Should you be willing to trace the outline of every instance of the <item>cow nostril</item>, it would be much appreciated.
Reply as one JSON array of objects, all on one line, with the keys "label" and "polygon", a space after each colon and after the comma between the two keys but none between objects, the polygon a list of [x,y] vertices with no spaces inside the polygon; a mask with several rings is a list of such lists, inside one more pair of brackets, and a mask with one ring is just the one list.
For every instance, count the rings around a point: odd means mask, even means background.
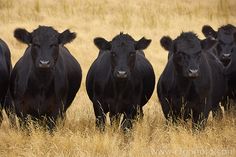
[{"label": "cow nostril", "polygon": [[46,60],[47,61],[43,60],[40,60],[39,63],[38,67],[39,66],[41,68],[49,68],[50,66],[50,61]]},{"label": "cow nostril", "polygon": [[121,75],[124,75],[128,73],[125,71],[119,71],[117,72]]},{"label": "cow nostril", "polygon": [[50,61],[46,60],[48,61],[42,60],[40,60],[40,64],[45,65],[49,65],[50,63]]},{"label": "cow nostril", "polygon": [[198,69],[189,69],[189,72],[193,74],[196,74],[198,71]]},{"label": "cow nostril", "polygon": [[116,74],[118,78],[126,78],[127,76],[127,72],[125,71],[117,71],[117,74]]},{"label": "cow nostril", "polygon": [[229,57],[232,55],[229,53],[224,53],[223,56],[228,58]]}]

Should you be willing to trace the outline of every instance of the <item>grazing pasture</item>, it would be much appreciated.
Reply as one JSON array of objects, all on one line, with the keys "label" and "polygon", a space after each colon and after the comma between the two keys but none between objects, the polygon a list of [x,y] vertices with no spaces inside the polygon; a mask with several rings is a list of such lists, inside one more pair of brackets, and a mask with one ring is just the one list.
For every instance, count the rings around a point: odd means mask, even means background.
[{"label": "grazing pasture", "polygon": [[144,117],[143,121],[134,125],[133,131],[129,134],[124,135],[122,131],[116,130],[107,125],[105,133],[100,133],[95,127],[95,118],[92,104],[87,95],[85,85],[85,78],[89,68],[93,61],[98,56],[98,50],[93,43],[94,37],[101,36],[109,40],[120,32],[128,33],[136,39],[140,39],[144,36],[152,41],[149,47],[145,50],[145,54],[154,68],[157,81],[166,64],[168,54],[160,45],[161,36],[168,35],[174,38],[179,35],[182,31],[193,31],[197,33],[200,39],[205,38],[201,32],[202,26],[207,24],[213,27],[215,30],[222,25],[229,23],[236,25],[236,0],[209,0],[203,1],[181,0],[152,0],[148,1],[134,0],[122,0],[118,1],[114,0],[89,0],[85,1],[81,0],[60,0],[56,1],[24,0],[20,1],[14,0],[0,0],[0,38],[4,40],[8,45],[12,54],[12,63],[14,65],[23,53],[27,45],[21,43],[16,40],[13,35],[15,28],[25,28],[30,31],[36,28],[40,25],[45,25],[52,26],[60,32],[67,28],[77,33],[77,38],[71,43],[66,46],[79,62],[81,66],[83,76],[80,90],[67,112],[65,123],[58,126],[56,131],[52,136],[39,127],[31,130],[31,134],[10,128],[5,112],[3,122],[0,128],[0,157],[19,156],[25,156],[29,157],[36,156],[115,156],[120,157],[133,156],[137,157],[156,156],[170,157],[189,156],[193,157],[204,156],[219,156],[232,157],[236,156],[236,120],[232,116],[224,117],[221,122],[215,122],[210,115],[205,131],[198,133],[192,134],[191,123],[186,125],[180,124],[175,126],[166,124],[155,90],[151,99],[144,107]]}]

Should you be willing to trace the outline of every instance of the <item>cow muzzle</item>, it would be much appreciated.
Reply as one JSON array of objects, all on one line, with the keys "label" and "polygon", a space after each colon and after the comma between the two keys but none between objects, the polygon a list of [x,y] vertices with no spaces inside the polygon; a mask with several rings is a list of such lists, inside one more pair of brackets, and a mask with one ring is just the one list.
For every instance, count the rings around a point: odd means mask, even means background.
[{"label": "cow muzzle", "polygon": [[50,61],[48,60],[40,60],[39,63],[39,68],[50,68]]},{"label": "cow muzzle", "polygon": [[199,70],[197,69],[189,69],[188,74],[189,77],[191,78],[195,78],[199,76]]},{"label": "cow muzzle", "polygon": [[221,61],[224,65],[225,66],[226,66],[230,63],[231,59],[231,54],[229,53],[223,53],[220,60],[221,60]]},{"label": "cow muzzle", "polygon": [[117,71],[115,74],[116,77],[120,79],[125,79],[129,76],[128,75],[127,71]]},{"label": "cow muzzle", "polygon": [[223,53],[222,55],[222,59],[227,59],[227,60],[231,59],[231,54],[229,53]]}]

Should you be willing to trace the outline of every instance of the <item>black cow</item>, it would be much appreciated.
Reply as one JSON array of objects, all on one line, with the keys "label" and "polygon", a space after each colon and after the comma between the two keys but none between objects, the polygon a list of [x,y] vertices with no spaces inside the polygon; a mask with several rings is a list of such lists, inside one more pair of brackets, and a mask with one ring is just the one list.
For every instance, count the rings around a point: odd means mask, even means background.
[{"label": "black cow", "polygon": [[111,123],[119,125],[120,119],[120,114],[125,114],[121,126],[124,130],[132,128],[132,121],[136,119],[138,115],[143,116],[143,112],[142,108],[149,100],[153,92],[155,84],[155,75],[152,66],[145,57],[143,50],[147,48],[152,41],[143,38],[136,42],[130,35],[121,33],[113,38],[112,41],[108,41],[103,38],[95,38],[94,43],[100,51],[98,56],[90,68],[86,80],[86,87],[88,95],[93,104],[96,120],[96,126],[103,130],[105,124],[106,114],[109,112]]},{"label": "black cow", "polygon": [[218,31],[215,31],[212,27],[208,25],[204,25],[202,28],[202,32],[205,36],[206,37],[212,37],[218,41],[215,53],[225,66],[227,66],[229,63],[231,58],[231,54],[234,46],[234,39],[233,35],[236,31],[236,27],[230,24],[227,25],[223,26],[218,29]]},{"label": "black cow", "polygon": [[[8,105],[11,105],[5,102],[7,98],[7,93],[9,84],[11,69],[12,71],[11,56],[10,51],[7,45],[4,41],[0,39],[0,77],[1,75],[0,82],[0,116],[0,124],[2,123],[3,117],[2,113],[2,109],[8,109]],[[7,111],[9,110],[6,110],[7,114],[8,113]]]},{"label": "black cow", "polygon": [[10,92],[14,102],[15,113],[19,118],[22,126],[25,126],[27,117],[29,114],[33,119],[42,120],[46,120],[46,125],[51,131],[55,126],[56,120],[59,118],[63,118],[67,109],[71,104],[76,94],[80,87],[82,74],[80,66],[78,62],[64,46],[66,44],[72,41],[76,36],[76,34],[66,30],[64,32],[60,33],[51,27],[44,26],[40,26],[31,33],[24,29],[19,28],[14,31],[15,38],[28,45],[28,46],[24,54],[19,60],[13,68],[10,80]]},{"label": "black cow", "polygon": [[[164,115],[166,119],[172,119],[174,123],[179,119],[184,119],[185,121],[192,115],[190,114],[192,111],[193,129],[199,128],[200,129],[204,128],[210,111],[212,110],[216,112],[219,110],[219,102],[225,94],[226,89],[227,91],[226,79],[223,73],[223,66],[216,56],[209,52],[214,45],[216,41],[209,39],[201,41],[194,33],[190,32],[183,33],[174,40],[169,37],[163,37],[161,40],[161,43],[164,48],[169,51],[169,58],[166,66],[164,70],[159,79],[157,87],[157,92],[162,108]],[[169,42],[162,42],[163,41],[171,41]],[[167,43],[169,44],[162,44]]]},{"label": "black cow", "polygon": [[226,73],[228,77],[228,84],[229,88],[228,95],[231,100],[232,98],[234,102],[228,103],[222,103],[226,112],[228,112],[227,113],[233,109],[231,109],[234,103],[236,103],[236,94],[235,96],[236,90],[236,65],[235,67],[236,61],[236,55],[235,48],[236,44],[235,40],[234,35],[236,32],[236,27],[230,24],[226,24],[228,25],[221,26],[216,32],[211,26],[207,25],[204,25],[202,29],[203,34],[207,37],[211,37],[216,39],[217,41],[217,46],[214,51],[215,51],[215,53],[228,70],[226,70]]}]

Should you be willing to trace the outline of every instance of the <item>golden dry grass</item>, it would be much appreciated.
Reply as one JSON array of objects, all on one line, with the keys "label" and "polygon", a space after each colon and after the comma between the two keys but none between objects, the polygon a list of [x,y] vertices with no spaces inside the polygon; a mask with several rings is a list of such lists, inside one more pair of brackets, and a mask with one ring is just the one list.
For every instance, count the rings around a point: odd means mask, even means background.
[{"label": "golden dry grass", "polygon": [[87,96],[84,83],[86,74],[90,65],[97,55],[98,51],[93,44],[93,38],[97,36],[102,36],[109,40],[121,31],[132,35],[137,40],[143,36],[152,39],[150,47],[145,51],[147,57],[154,67],[157,79],[162,71],[167,60],[167,53],[160,47],[159,40],[164,35],[169,35],[174,38],[183,31],[195,31],[202,39],[201,28],[203,24],[211,24],[215,29],[224,24],[229,23],[236,25],[236,2],[233,0],[207,0],[203,1],[181,0],[152,0],[148,1],[134,0],[123,0],[119,1],[113,0],[89,0],[85,1],[81,0],[60,0],[56,1],[50,0],[44,2],[39,0],[0,0],[0,37],[8,43],[12,53],[12,62],[14,64],[24,52],[26,45],[19,43],[13,36],[13,32],[16,27],[24,27],[30,31],[41,25],[50,25],[57,29],[61,32],[65,29],[69,28],[73,31],[77,32],[77,37],[72,43],[67,46],[80,63],[83,70],[83,76],[82,85],[73,103],[67,113],[67,119],[64,126],[59,126],[53,137],[40,129],[36,129],[29,135],[23,132],[11,129],[6,117],[0,129],[0,156],[25,156],[29,157],[36,156],[116,156],[122,157],[125,156],[139,157],[160,156],[171,157],[186,156],[219,156],[232,157],[236,156],[236,123],[235,119],[225,117],[223,121],[218,123],[213,121],[210,117],[206,130],[198,134],[192,134],[190,127],[181,125],[177,126],[166,126],[160,106],[155,91],[151,99],[144,109],[145,116],[143,122],[136,124],[132,134],[128,137],[124,136],[121,131],[115,131],[108,126],[106,132],[102,134],[95,130],[95,119],[92,106]]}]

